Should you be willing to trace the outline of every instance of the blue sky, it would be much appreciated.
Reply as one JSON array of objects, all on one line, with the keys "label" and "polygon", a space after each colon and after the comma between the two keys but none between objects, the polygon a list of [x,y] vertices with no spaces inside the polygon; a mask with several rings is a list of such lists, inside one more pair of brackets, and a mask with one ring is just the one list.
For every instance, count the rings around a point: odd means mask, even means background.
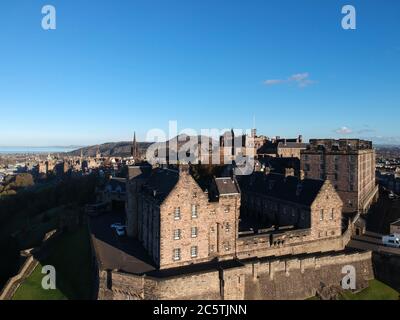
[{"label": "blue sky", "polygon": [[[251,128],[255,115],[258,132],[268,135],[318,137],[364,137],[379,142],[400,143],[399,119],[400,111],[400,2],[396,0],[278,0],[274,1],[260,0],[83,0],[3,0],[0,5],[0,118],[0,146],[15,145],[83,145],[131,139],[135,130],[141,141],[150,128],[167,129],[169,120],[177,120],[179,128]],[[57,11],[57,30],[45,31],[41,28],[41,8],[48,3],[54,5]],[[341,7],[346,4],[353,4],[357,11],[357,30],[341,29]]]}]

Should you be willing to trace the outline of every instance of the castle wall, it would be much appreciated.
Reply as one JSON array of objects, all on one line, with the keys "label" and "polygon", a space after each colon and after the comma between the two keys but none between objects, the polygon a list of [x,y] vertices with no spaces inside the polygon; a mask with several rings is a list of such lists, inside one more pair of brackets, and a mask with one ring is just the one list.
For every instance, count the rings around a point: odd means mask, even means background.
[{"label": "castle wall", "polygon": [[[339,285],[343,277],[342,270],[343,266],[348,265],[354,266],[356,270],[356,288],[363,288],[367,285],[367,281],[374,278],[372,265],[371,252],[357,253],[342,253],[336,254],[283,259],[276,258],[270,259],[254,259],[243,262],[242,266],[234,268],[221,270],[212,269],[192,274],[182,275],[166,278],[157,278],[112,272],[100,271],[100,288],[99,299],[112,299],[116,300],[127,299],[165,299],[206,300],[210,299],[219,300],[227,300],[260,299],[264,300],[291,299],[304,299],[315,295],[316,291],[321,288],[322,284],[326,286]],[[109,287],[104,286],[111,283]]]}]

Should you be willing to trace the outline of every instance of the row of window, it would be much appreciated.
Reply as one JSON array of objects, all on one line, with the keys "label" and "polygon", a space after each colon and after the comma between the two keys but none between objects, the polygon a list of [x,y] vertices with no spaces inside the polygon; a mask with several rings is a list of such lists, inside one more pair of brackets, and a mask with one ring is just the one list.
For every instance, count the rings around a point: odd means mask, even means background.
[{"label": "row of window", "polygon": [[[181,249],[179,248],[177,248],[173,250],[173,259],[174,261],[178,261],[181,260]],[[196,258],[198,255],[198,247],[196,246],[192,246],[190,250],[190,253],[192,258]]]},{"label": "row of window", "polygon": [[[179,240],[182,238],[182,234],[181,229],[175,229],[173,235],[174,240]],[[198,228],[196,227],[192,227],[191,230],[191,238],[197,238],[198,236]],[[231,227],[230,223],[226,222],[227,223],[224,223],[223,227],[227,233],[231,231]],[[210,230],[211,234],[215,232],[215,228],[211,226]]]},{"label": "row of window", "polygon": [[[194,218],[198,218],[198,206],[193,204],[191,207],[191,216],[194,220]],[[174,219],[176,220],[180,220],[181,218],[181,211],[180,207],[176,207],[174,211]],[[227,213],[231,212],[230,211],[230,206],[225,206],[224,208],[224,212]],[[212,210],[211,213],[214,214],[215,214],[215,210]]]},{"label": "row of window", "polygon": [[[325,217],[325,214],[324,209],[321,209],[320,212],[320,221],[323,221]],[[329,213],[329,220],[333,220],[334,218],[334,209],[332,208]]]},{"label": "row of window", "polygon": [[[178,229],[174,230],[174,240],[180,240],[181,238],[181,229]],[[191,238],[197,238],[198,234],[198,228],[196,227],[192,227],[191,230]]]},{"label": "row of window", "polygon": [[[179,248],[175,248],[173,251],[173,259],[174,261],[178,261],[181,260],[181,249]],[[198,246],[192,246],[190,249],[190,254],[191,258],[197,258],[198,256]],[[223,245],[225,251],[231,251],[231,246],[229,242],[224,242]],[[215,247],[214,245],[210,245],[210,252],[214,252],[215,251]]]}]

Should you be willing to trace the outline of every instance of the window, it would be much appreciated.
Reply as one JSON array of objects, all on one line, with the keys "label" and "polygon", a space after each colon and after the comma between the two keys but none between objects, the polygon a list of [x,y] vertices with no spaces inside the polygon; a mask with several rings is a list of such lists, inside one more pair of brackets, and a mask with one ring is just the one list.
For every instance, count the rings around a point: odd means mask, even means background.
[{"label": "window", "polygon": [[197,218],[198,216],[197,206],[196,205],[192,205],[192,218]]},{"label": "window", "polygon": [[192,246],[191,249],[191,257],[193,258],[197,257],[198,253],[198,247],[196,246]]},{"label": "window", "polygon": [[324,219],[324,211],[322,208],[320,211],[320,221],[323,221]]},{"label": "window", "polygon": [[228,213],[230,210],[230,206],[225,206],[224,211],[226,213]]},{"label": "window", "polygon": [[225,250],[226,251],[230,251],[231,249],[230,243],[229,242],[225,242],[224,246]]},{"label": "window", "polygon": [[196,227],[192,227],[191,230],[191,236],[192,238],[196,238],[198,235],[198,228]]},{"label": "window", "polygon": [[213,227],[211,227],[210,230],[211,233],[214,233],[215,232],[215,228]]},{"label": "window", "polygon": [[309,164],[305,164],[305,171],[310,171],[310,165]]},{"label": "window", "polygon": [[181,258],[181,251],[178,247],[178,249],[174,249],[173,252],[173,260],[176,261],[180,260]]},{"label": "window", "polygon": [[231,224],[227,223],[225,225],[225,231],[228,232],[230,231],[230,225]]},{"label": "window", "polygon": [[214,245],[210,245],[210,252],[214,252],[215,248],[215,246]]},{"label": "window", "polygon": [[174,240],[180,240],[181,238],[181,231],[180,229],[176,229],[175,231],[174,229]]},{"label": "window", "polygon": [[333,220],[334,218],[334,210],[332,207],[330,215],[330,220]]},{"label": "window", "polygon": [[180,209],[180,207],[176,207],[174,213],[174,219],[176,220],[180,220],[181,216]]}]

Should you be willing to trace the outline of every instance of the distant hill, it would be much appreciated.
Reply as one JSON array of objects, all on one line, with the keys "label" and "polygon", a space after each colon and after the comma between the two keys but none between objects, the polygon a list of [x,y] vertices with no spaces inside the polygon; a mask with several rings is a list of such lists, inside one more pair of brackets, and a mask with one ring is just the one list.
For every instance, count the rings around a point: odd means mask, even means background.
[{"label": "distant hill", "polygon": [[[132,142],[109,142],[104,144],[89,146],[77,149],[67,153],[68,155],[73,156],[80,156],[81,152],[85,156],[90,156],[94,157],[96,154],[99,147],[100,152],[103,156],[107,156],[126,157],[130,155],[131,151]],[[144,154],[147,149],[152,143],[146,142],[138,142],[139,153]]]},{"label": "distant hill", "polygon": [[[98,145],[89,146],[80,148],[66,153],[67,155],[74,156],[80,156],[81,152],[85,156],[95,156],[98,148],[100,149],[100,153],[104,156],[126,157],[130,155],[132,143],[131,141],[125,141],[121,142],[111,142]],[[144,156],[148,147],[154,143],[148,142],[138,142],[139,154]],[[178,149],[189,140],[189,136],[185,135],[180,136],[181,141],[178,142]],[[164,143],[159,143],[159,148],[161,149],[166,147]]]}]

